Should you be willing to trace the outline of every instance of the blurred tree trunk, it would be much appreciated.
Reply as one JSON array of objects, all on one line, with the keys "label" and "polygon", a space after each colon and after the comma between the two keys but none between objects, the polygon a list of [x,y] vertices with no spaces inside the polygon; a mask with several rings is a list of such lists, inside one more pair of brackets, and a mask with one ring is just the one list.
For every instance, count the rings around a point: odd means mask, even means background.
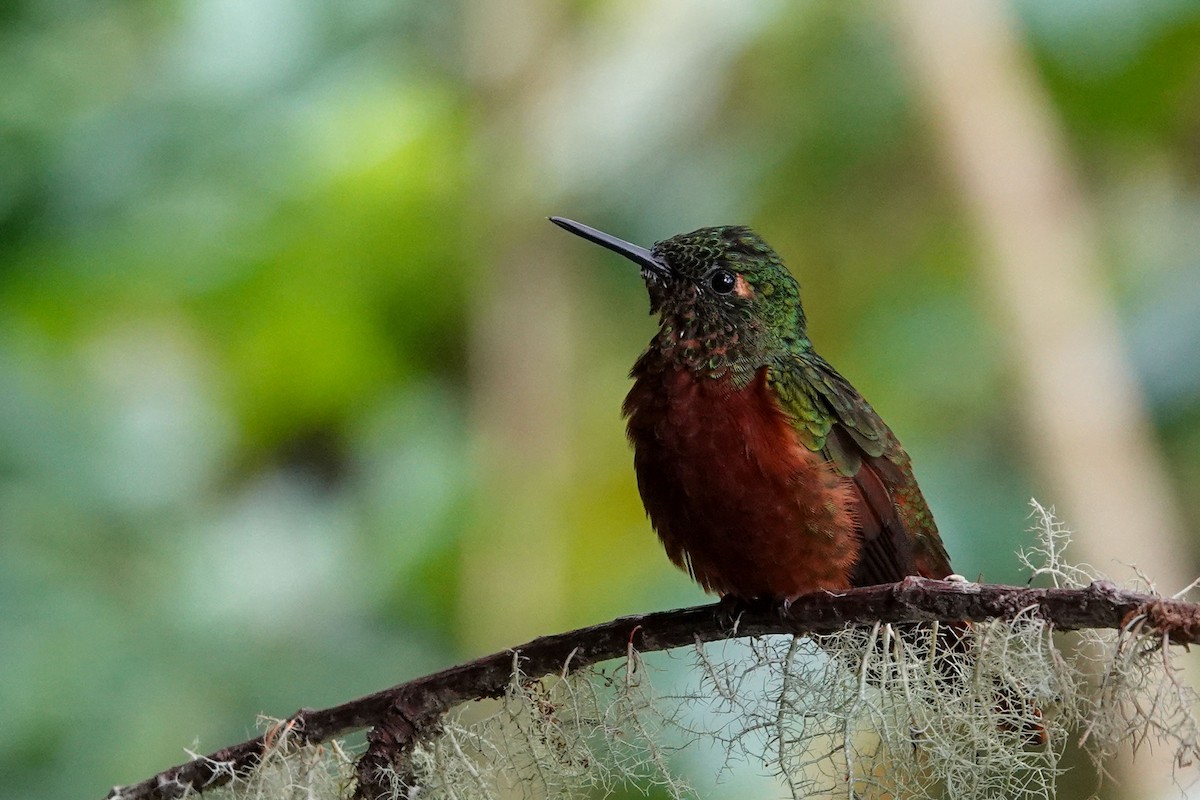
[{"label": "blurred tree trunk", "polygon": [[[1005,332],[1029,444],[1053,495],[1038,499],[1054,505],[1075,534],[1076,557],[1111,573],[1119,563],[1134,564],[1168,594],[1180,590],[1190,580],[1180,516],[1155,445],[1142,396],[1120,342],[1118,323],[1104,284],[1095,242],[1093,221],[1064,145],[1062,132],[1022,48],[1006,5],[982,0],[905,0],[893,6],[900,40],[929,106],[949,165],[960,184],[985,249],[982,262],[991,307]],[[1121,763],[1118,776],[1124,789],[1143,797],[1163,796],[1170,784],[1169,754],[1142,749],[1135,764]]]},{"label": "blurred tree trunk", "polygon": [[468,652],[483,652],[563,626],[566,587],[567,530],[571,529],[563,509],[571,469],[569,388],[572,380],[571,310],[576,304],[568,276],[552,255],[561,240],[541,216],[516,216],[508,210],[538,208],[548,195],[535,179],[541,171],[527,131],[545,79],[545,52],[555,37],[556,5],[539,0],[475,0],[465,5],[465,61],[474,98],[472,127],[476,132],[473,156],[479,163],[471,230],[479,265],[472,306],[469,344],[472,416],[479,486],[478,505],[463,540],[460,630]]}]

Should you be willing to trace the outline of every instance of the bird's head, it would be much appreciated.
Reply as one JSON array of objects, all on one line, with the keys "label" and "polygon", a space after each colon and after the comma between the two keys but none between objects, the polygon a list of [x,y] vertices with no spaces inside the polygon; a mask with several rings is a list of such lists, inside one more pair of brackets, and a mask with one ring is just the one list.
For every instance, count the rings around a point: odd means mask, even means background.
[{"label": "bird's head", "polygon": [[699,342],[703,351],[719,350],[721,355],[751,362],[742,366],[756,367],[766,363],[769,356],[780,349],[808,348],[805,319],[797,283],[773,249],[753,231],[743,226],[707,227],[665,239],[648,250],[571,220],[552,216],[551,221],[569,231],[620,254],[639,265],[649,293],[652,313],[658,313],[661,321],[660,339],[668,335],[685,342]]}]

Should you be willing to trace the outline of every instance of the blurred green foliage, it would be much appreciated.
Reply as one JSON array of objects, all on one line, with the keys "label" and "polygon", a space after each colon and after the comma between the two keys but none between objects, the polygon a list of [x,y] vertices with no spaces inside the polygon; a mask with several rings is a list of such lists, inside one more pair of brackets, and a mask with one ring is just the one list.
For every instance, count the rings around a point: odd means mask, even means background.
[{"label": "blurred green foliage", "polygon": [[[603,168],[508,197],[494,153],[521,149],[489,127],[463,26],[473,3],[180,0],[173,2],[18,0],[0,6],[0,590],[0,798],[91,797],[181,760],[185,745],[208,751],[251,734],[252,715],[334,703],[464,658],[477,647],[462,635],[463,530],[488,527],[473,401],[473,315],[505,274],[483,230],[509,229],[536,260],[546,213],[564,213],[645,243],[702,224],[750,222],[775,244],[801,279],[817,346],[871,399],[907,445],[960,572],[1012,581],[1030,495],[1044,499],[1017,427],[1011,369],[974,265],[979,253],[879,4],[730,4],[705,12],[731,27],[709,81],[684,99],[654,70],[694,44],[685,36],[657,40],[643,67],[667,92],[661,108],[633,109]],[[1028,3],[1016,4],[1023,32],[1100,216],[1111,282],[1179,495],[1194,526],[1200,516],[1200,4],[1185,2]],[[544,500],[562,509],[566,618],[580,623],[702,598],[662,557],[640,511],[618,414],[625,372],[652,328],[635,274],[573,241],[557,250],[576,283],[567,315],[576,332],[568,375],[570,479]],[[574,7],[553,36],[577,42],[630,38],[642,23],[639,4],[600,2]],[[584,46],[526,56],[533,74],[552,76],[593,52]],[[471,574],[497,597],[519,592],[538,575]],[[636,90],[597,59],[596,76],[610,94]],[[622,160],[622,141],[640,141],[645,150]],[[557,113],[588,118],[567,101]]]}]

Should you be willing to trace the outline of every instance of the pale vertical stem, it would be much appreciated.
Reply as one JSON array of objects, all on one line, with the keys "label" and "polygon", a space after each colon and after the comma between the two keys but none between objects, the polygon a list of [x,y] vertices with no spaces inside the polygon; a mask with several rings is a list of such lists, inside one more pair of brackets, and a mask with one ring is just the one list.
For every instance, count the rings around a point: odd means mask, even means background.
[{"label": "pale vertical stem", "polygon": [[[1075,554],[1105,570],[1116,571],[1117,562],[1134,563],[1169,593],[1189,582],[1180,517],[1153,439],[1142,397],[1119,338],[1118,324],[1100,272],[1092,218],[1068,159],[1060,127],[1018,39],[1006,5],[988,0],[903,0],[892,5],[902,46],[929,105],[946,156],[975,220],[984,248],[982,264],[992,306],[1006,333],[1028,440],[1053,493],[1047,500],[1075,532]],[[1126,765],[1122,783],[1150,798],[1168,786],[1171,766],[1144,748],[1132,770]]]},{"label": "pale vertical stem", "polygon": [[[553,257],[554,228],[540,216],[524,213],[539,206],[532,176],[540,171],[522,133],[540,93],[537,70],[555,18],[553,6],[539,0],[476,0],[465,5],[465,56],[473,92],[474,157],[479,165],[471,232],[479,261],[472,287],[470,346],[471,416],[479,483],[478,503],[462,544],[461,638],[468,651],[484,651],[563,626],[566,591],[567,536],[571,527],[563,510],[570,469],[571,310],[576,304],[569,278]],[[507,210],[522,209],[520,217]]]}]

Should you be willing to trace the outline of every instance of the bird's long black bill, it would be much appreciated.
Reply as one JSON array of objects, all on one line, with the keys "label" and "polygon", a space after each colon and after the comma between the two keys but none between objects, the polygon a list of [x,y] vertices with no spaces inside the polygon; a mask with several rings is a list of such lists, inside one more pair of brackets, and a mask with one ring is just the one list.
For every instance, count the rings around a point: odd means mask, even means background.
[{"label": "bird's long black bill", "polygon": [[650,250],[633,244],[578,222],[553,215],[549,220],[560,227],[572,233],[621,255],[640,265],[644,269],[662,276],[670,276],[670,271]]}]

